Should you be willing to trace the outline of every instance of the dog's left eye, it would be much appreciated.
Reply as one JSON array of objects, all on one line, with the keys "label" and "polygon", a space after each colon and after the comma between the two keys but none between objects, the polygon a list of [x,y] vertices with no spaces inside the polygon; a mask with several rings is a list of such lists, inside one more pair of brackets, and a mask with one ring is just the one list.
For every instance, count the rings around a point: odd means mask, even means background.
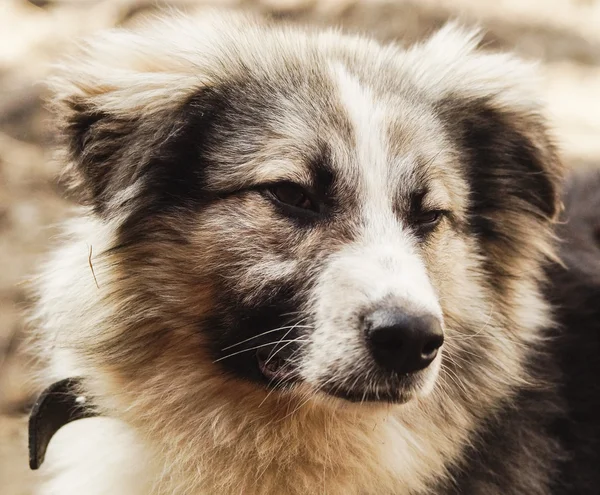
[{"label": "dog's left eye", "polygon": [[266,192],[274,201],[280,205],[291,209],[318,213],[319,209],[310,197],[308,192],[306,191],[300,186],[296,184],[286,182],[286,183],[275,184],[266,188]]},{"label": "dog's left eye", "polygon": [[429,211],[425,211],[417,215],[415,219],[415,222],[419,227],[427,229],[432,228],[439,223],[439,222],[443,217],[445,213],[443,210],[431,210]]}]

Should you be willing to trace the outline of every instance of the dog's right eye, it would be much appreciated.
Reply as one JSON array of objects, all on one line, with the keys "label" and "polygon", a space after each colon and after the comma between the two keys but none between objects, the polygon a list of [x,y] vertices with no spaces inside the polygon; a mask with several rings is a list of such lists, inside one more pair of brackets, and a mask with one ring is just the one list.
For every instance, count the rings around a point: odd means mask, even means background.
[{"label": "dog's right eye", "polygon": [[265,189],[267,196],[279,206],[285,209],[289,213],[319,213],[319,206],[312,198],[310,194],[302,187],[296,184],[287,182],[270,185]]}]

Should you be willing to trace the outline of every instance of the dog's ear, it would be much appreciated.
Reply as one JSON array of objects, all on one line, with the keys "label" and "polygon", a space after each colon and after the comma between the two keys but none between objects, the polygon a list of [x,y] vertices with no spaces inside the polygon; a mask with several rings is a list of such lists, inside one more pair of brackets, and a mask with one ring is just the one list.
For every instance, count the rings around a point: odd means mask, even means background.
[{"label": "dog's ear", "polygon": [[78,54],[58,67],[57,74],[50,81],[53,97],[51,103],[60,140],[59,159],[66,164],[66,178],[81,201],[92,206],[97,215],[110,216],[148,186],[148,182],[158,183],[166,176],[183,184],[190,183],[187,177],[179,177],[177,163],[173,164],[173,170],[160,174],[159,166],[170,159],[177,140],[181,139],[193,120],[194,132],[201,132],[200,126],[210,117],[215,94],[212,83],[201,71],[202,60],[191,61],[188,53],[172,41],[174,31],[179,36],[175,27],[165,25],[152,32],[136,34],[118,30],[106,33],[86,44]]},{"label": "dog's ear", "polygon": [[488,52],[477,49],[482,36],[476,31],[462,29],[454,24],[449,24],[424,43],[409,50],[406,65],[416,84],[433,103],[448,131],[458,144],[472,184],[472,207],[481,219],[491,218],[496,210],[519,212],[533,215],[540,220],[550,221],[556,219],[560,211],[560,192],[564,169],[549,133],[540,100],[541,87],[535,66],[509,54]]},{"label": "dog's ear", "polygon": [[96,213],[103,215],[108,213],[112,204],[126,196],[130,199],[144,179],[144,174],[153,158],[161,153],[162,141],[176,130],[175,115],[153,115],[137,110],[128,115],[114,113],[103,109],[95,102],[93,97],[78,95],[61,100],[62,109],[58,115],[61,120],[60,136],[62,140],[62,145],[60,159],[69,164],[65,170],[68,184],[76,193],[79,200],[92,206]]},{"label": "dog's ear", "polygon": [[548,132],[545,120],[537,111],[514,108],[499,103],[493,98],[480,98],[466,99],[456,96],[440,102],[441,111],[459,145],[461,157],[466,166],[469,181],[472,186],[471,209],[478,216],[482,228],[487,223],[491,229],[491,220],[496,212],[502,213],[525,214],[543,222],[550,222],[557,219],[561,208],[561,188],[563,177],[562,163]]},{"label": "dog's ear", "polygon": [[477,32],[469,31],[450,25],[441,30],[428,41],[409,50],[406,66],[417,88],[432,103],[454,146],[470,187],[467,228],[479,242],[489,270],[498,282],[503,276],[518,277],[524,269],[536,271],[542,258],[556,258],[553,241],[553,224],[561,211],[561,193],[564,169],[550,135],[539,96],[541,92],[535,67],[509,54],[484,52],[478,48],[480,36]]}]

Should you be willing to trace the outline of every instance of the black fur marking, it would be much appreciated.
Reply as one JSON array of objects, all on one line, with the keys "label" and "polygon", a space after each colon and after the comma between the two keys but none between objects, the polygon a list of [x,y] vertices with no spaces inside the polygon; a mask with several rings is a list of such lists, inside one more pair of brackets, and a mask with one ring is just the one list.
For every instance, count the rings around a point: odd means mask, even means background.
[{"label": "black fur marking", "polygon": [[420,219],[422,215],[427,213],[426,207],[423,206],[424,199],[428,192],[428,190],[424,188],[423,189],[411,192],[408,199],[408,210],[405,214],[408,225],[410,226],[419,241],[425,241],[429,234],[432,233],[446,214],[446,210],[437,210],[433,209],[428,211],[435,211],[439,213],[439,217],[434,222],[421,222]]},{"label": "black fur marking", "polygon": [[70,141],[68,145],[72,159],[75,163],[83,188],[84,200],[94,205],[95,209],[98,213],[103,213],[104,209],[103,205],[107,199],[115,169],[112,162],[123,148],[127,146],[128,137],[135,128],[135,122],[114,118],[107,113],[96,110],[82,101],[78,100],[70,103],[72,113],[64,129],[65,137]]},{"label": "black fur marking", "polygon": [[145,176],[149,178],[146,187],[156,199],[152,200],[152,206],[159,212],[174,207],[188,206],[193,207],[203,204],[205,200],[204,181],[204,171],[207,166],[205,152],[208,137],[214,126],[214,120],[222,108],[221,96],[218,90],[203,90],[192,97],[189,102],[178,111],[176,131],[165,144],[159,155],[146,165]]},{"label": "black fur marking", "polygon": [[[270,117],[278,111],[272,99],[266,99],[257,86],[260,82],[247,80],[229,81],[221,86],[200,90],[185,104],[165,117],[164,122],[144,123],[165,128],[156,132],[163,140],[157,144],[148,139],[142,146],[135,139],[136,133],[143,137],[146,133],[131,130],[126,142],[121,142],[118,147],[128,147],[133,150],[146,150],[146,155],[137,159],[136,152],[112,154],[110,145],[102,155],[94,154],[95,144],[88,138],[83,146],[85,157],[80,158],[79,165],[83,169],[101,170],[104,176],[90,175],[87,186],[94,193],[96,211],[104,215],[109,200],[139,177],[141,188],[135,198],[128,200],[132,206],[129,216],[120,229],[122,236],[133,239],[132,233],[139,241],[140,227],[146,219],[184,209],[198,210],[211,202],[242,192],[255,186],[241,183],[234,189],[214,189],[207,184],[207,171],[226,167],[233,169],[260,155],[267,141],[278,133]],[[323,204],[322,222],[326,222],[337,207],[334,191],[336,184],[328,145],[315,135],[315,142],[302,150],[304,165],[310,170],[315,197]],[[299,218],[295,219],[300,227],[307,227],[314,223],[314,219]],[[88,132],[93,132],[97,121]],[[129,129],[137,124],[128,124]],[[103,137],[95,132],[97,138]]]},{"label": "black fur marking", "polygon": [[300,344],[287,342],[300,337],[303,327],[292,328],[299,323],[295,314],[298,310],[297,294],[301,292],[298,287],[289,286],[279,286],[275,292],[265,294],[263,298],[255,304],[243,303],[232,290],[224,287],[220,290],[220,303],[214,314],[203,324],[203,330],[209,338],[213,358],[228,372],[240,378],[268,385],[279,385],[271,382],[260,371],[256,356],[259,351],[276,352],[287,358],[297,352]]},{"label": "black fur marking", "polygon": [[[307,156],[305,160],[311,176],[312,177],[310,187],[305,190],[314,207],[306,210],[291,209],[286,205],[277,200],[273,201],[278,212],[293,222],[300,228],[306,228],[317,224],[330,221],[336,209],[339,205],[335,193],[335,173],[330,161],[331,159],[327,145],[321,144],[319,153],[312,157]],[[267,197],[273,198],[273,194],[267,193]]]},{"label": "black fur marking", "polygon": [[91,108],[87,108],[84,103],[72,103],[73,117],[69,124],[68,129],[72,136],[72,152],[76,157],[81,158],[86,147],[86,142],[95,125],[99,122],[106,119],[110,116],[104,112],[95,111]]},{"label": "black fur marking", "polygon": [[500,201],[502,194],[521,200],[512,206],[517,208],[527,206],[534,207],[529,211],[544,218],[552,218],[555,213],[554,197],[555,193],[553,185],[548,179],[544,165],[540,160],[539,152],[525,136],[519,133],[501,113],[491,108],[482,108],[465,121],[466,132],[464,136],[464,143],[472,160],[470,171],[473,187],[472,197],[474,204],[474,209],[483,213],[490,212],[500,204],[509,205],[504,201]]},{"label": "black fur marking", "polygon": [[[492,103],[484,100],[464,100],[449,98],[439,104],[439,110],[444,122],[448,122],[447,129],[461,144],[468,168],[468,178],[471,185],[472,225],[477,234],[494,239],[503,236],[502,225],[496,225],[492,219],[494,212],[501,209],[532,214],[542,219],[548,219],[555,216],[557,207],[557,185],[549,164],[543,162],[552,150],[552,144],[546,141],[549,151],[541,150],[522,132],[516,127],[515,122],[520,122],[519,117],[494,107]],[[543,127],[535,114],[527,117],[531,122],[525,125]]]},{"label": "black fur marking", "polygon": [[308,166],[313,177],[314,189],[315,191],[326,205],[331,208],[333,206],[335,181],[335,173],[331,161],[332,160],[331,153],[327,144],[321,143],[319,147],[320,151],[316,156],[308,160]]},{"label": "black fur marking", "polygon": [[[514,225],[508,225],[506,215],[513,219],[529,217],[543,225],[548,225],[557,212],[558,204],[559,175],[556,170],[558,161],[541,120],[537,115],[518,115],[495,107],[491,101],[448,98],[438,104],[438,112],[451,136],[459,143],[471,192],[468,219],[468,232],[481,240],[482,253],[486,254],[486,269],[490,275],[489,282],[501,288],[503,279],[513,276],[503,260],[491,259],[489,253],[509,253],[523,248],[523,233]],[[530,136],[522,129],[526,129]]]}]

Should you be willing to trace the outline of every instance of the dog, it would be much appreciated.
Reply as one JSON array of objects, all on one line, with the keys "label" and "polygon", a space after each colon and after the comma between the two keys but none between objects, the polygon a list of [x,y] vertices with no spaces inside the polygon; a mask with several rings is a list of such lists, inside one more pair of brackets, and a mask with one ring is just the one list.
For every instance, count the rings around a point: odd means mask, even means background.
[{"label": "dog", "polygon": [[82,206],[65,225],[64,239],[41,270],[33,319],[35,349],[44,365],[44,384],[76,378],[76,401],[88,417],[63,427],[50,443],[39,494],[233,494],[500,494],[597,493],[599,455],[597,362],[598,344],[598,279],[584,290],[590,297],[567,300],[563,290],[579,281],[560,261],[556,243],[564,170],[539,101],[534,67],[512,55],[479,49],[480,34],[451,23],[415,46],[383,45],[365,37],[282,24],[241,14],[214,12],[195,17],[173,15],[131,30],[117,29],[93,38],[52,80],[60,159]]}]

